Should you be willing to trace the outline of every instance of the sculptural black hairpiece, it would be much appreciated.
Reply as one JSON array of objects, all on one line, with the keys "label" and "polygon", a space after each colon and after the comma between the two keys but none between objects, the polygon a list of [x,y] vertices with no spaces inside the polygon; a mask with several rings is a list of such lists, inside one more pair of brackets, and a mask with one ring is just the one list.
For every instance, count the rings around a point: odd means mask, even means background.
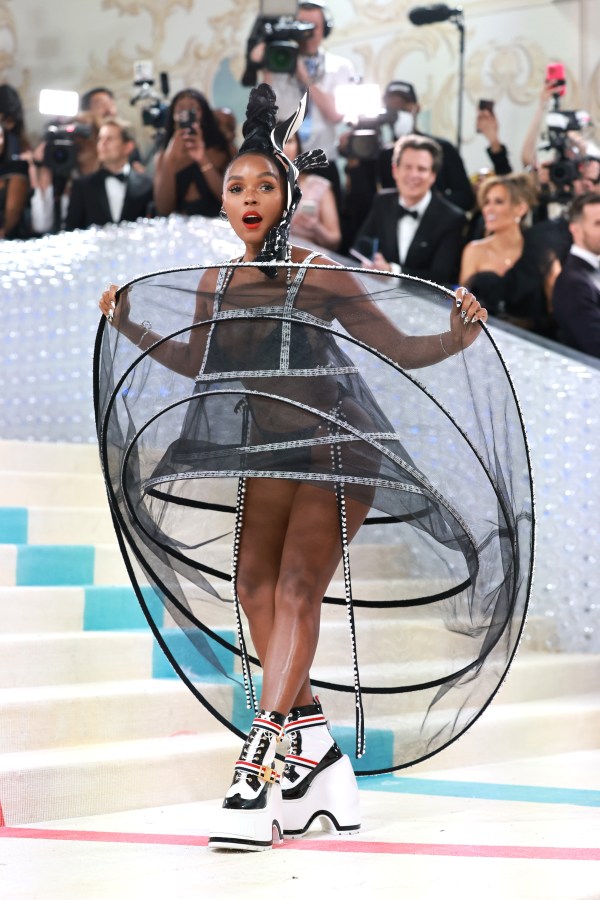
[{"label": "sculptural black hairpiece", "polygon": [[[286,205],[281,221],[269,231],[262,249],[257,258],[258,262],[282,261],[288,259],[289,234],[291,219],[302,196],[298,181],[298,175],[302,171],[325,167],[329,163],[323,151],[317,149],[304,152],[292,161],[284,153],[284,145],[299,129],[305,117],[308,103],[308,92],[303,96],[295,112],[286,121],[277,123],[277,111],[276,96],[270,85],[262,82],[250,92],[245,119],[242,130],[244,139],[237,156],[249,153],[257,153],[275,159],[287,181],[287,194]],[[271,278],[277,277],[277,267],[266,266],[260,269]]]}]

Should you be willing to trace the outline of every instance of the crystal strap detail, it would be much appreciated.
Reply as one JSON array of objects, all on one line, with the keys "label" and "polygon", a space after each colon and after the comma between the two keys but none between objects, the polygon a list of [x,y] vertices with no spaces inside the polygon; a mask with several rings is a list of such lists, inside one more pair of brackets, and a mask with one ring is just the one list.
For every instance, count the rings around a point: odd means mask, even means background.
[{"label": "crystal strap detail", "polygon": [[250,666],[250,661],[242,625],[239,596],[237,589],[237,579],[240,541],[243,518],[246,483],[245,477],[240,477],[238,484],[235,522],[233,544],[231,583],[235,613],[236,627],[241,655],[242,669],[247,708],[257,711],[258,707],[255,688]]},{"label": "crystal strap detail", "polygon": [[[363,757],[365,750],[365,736],[363,702],[362,701],[358,660],[352,591],[348,534],[346,512],[345,486],[342,480],[338,480],[335,487],[341,538],[345,599],[348,619],[350,628],[356,712],[356,752],[357,758]],[[336,441],[331,444],[332,467],[334,474],[341,476],[343,469],[341,445]],[[333,438],[340,429],[339,423],[332,429]]]}]

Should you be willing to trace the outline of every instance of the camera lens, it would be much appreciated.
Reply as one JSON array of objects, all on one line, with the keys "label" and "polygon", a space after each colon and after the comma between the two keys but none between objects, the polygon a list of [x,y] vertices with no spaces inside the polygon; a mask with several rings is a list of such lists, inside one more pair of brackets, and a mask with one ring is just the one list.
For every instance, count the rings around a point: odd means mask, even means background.
[{"label": "camera lens", "polygon": [[351,135],[348,142],[347,151],[347,155],[352,158],[363,160],[376,159],[380,149],[380,139],[378,133],[373,129],[356,129]]},{"label": "camera lens", "polygon": [[275,41],[266,45],[265,51],[264,64],[268,71],[275,73],[292,73],[295,71],[298,52],[298,44],[288,41]]}]

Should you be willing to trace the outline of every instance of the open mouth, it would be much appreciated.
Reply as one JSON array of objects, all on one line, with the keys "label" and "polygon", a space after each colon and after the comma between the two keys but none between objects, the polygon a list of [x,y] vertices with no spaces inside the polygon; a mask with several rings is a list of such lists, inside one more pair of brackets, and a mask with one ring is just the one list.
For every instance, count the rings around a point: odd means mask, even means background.
[{"label": "open mouth", "polygon": [[262,216],[256,212],[247,212],[243,215],[242,220],[246,226],[251,227],[257,227],[262,221]]}]

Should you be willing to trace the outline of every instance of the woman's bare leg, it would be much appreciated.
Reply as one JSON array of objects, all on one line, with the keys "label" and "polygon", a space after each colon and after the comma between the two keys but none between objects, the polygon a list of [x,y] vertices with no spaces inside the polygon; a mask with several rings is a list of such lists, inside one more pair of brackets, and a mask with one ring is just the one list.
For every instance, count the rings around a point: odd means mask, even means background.
[{"label": "woman's bare leg", "polygon": [[[257,654],[263,667],[274,620],[275,592],[280,573],[282,553],[292,507],[299,483],[292,480],[248,479],[244,507],[244,517],[241,537],[238,570],[238,593],[242,607],[247,617],[251,636]],[[305,705],[312,702],[312,692],[308,674],[292,706]]]},{"label": "woman's bare leg", "polygon": [[[261,705],[266,709],[275,709],[287,714],[292,706],[311,704],[310,671],[318,643],[322,599],[342,555],[337,501],[334,492],[301,482],[294,496],[282,553],[278,580],[275,591],[274,614],[266,654],[263,658],[263,685]],[[349,541],[355,535],[369,510],[368,506],[350,499],[345,502]]]},{"label": "woman's bare leg", "polygon": [[252,640],[261,663],[264,663],[274,618],[275,589],[279,575],[282,553],[294,496],[298,486],[295,481],[264,479],[248,479],[246,490],[237,575],[237,589],[241,605],[247,617]]}]

